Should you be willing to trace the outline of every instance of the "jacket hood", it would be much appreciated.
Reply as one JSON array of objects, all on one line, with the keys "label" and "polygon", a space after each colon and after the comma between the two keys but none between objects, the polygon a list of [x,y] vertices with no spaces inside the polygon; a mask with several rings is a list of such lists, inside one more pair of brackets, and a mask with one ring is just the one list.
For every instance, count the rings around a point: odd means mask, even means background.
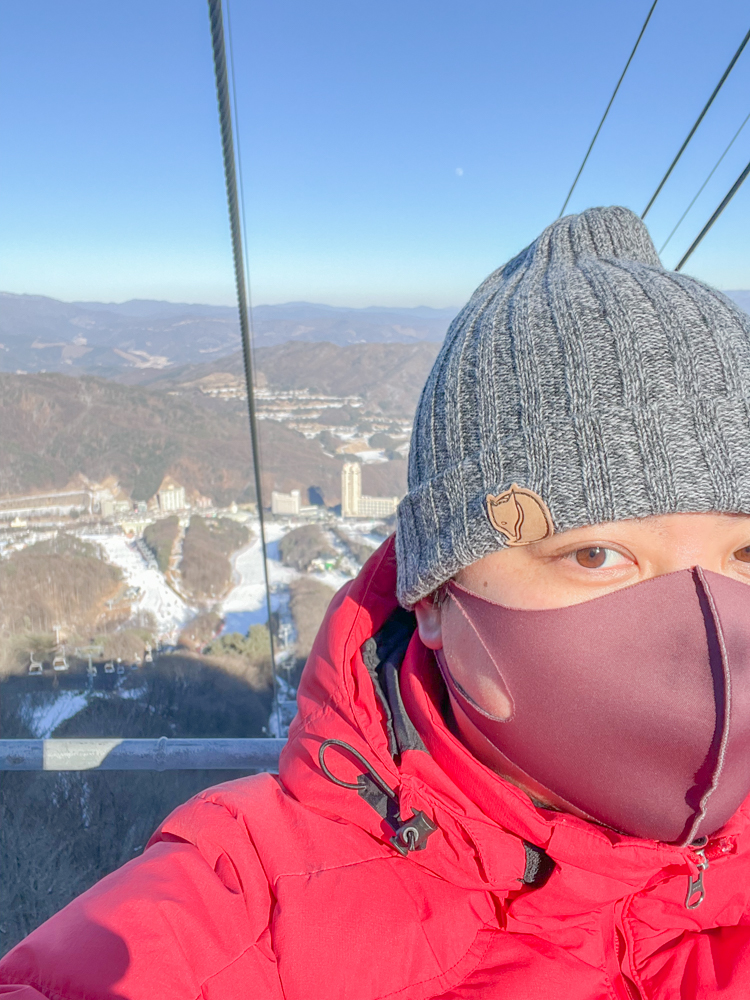
[{"label": "jacket hood", "polygon": [[[529,849],[541,849],[555,865],[554,878],[585,876],[588,895],[601,904],[674,876],[696,871],[693,850],[626,836],[566,813],[536,806],[523,791],[496,775],[472,756],[445,724],[441,708],[445,693],[433,656],[414,630],[385,699],[367,653],[388,622],[406,614],[396,600],[396,562],[393,536],[374,553],[357,578],[345,586],[333,599],[304,670],[298,693],[298,711],[281,758],[280,779],[287,791],[306,805],[369,833],[375,854],[395,852],[391,840],[399,825],[420,811],[437,828],[408,859],[457,885],[507,896],[528,882]],[[711,840],[715,853],[734,854],[748,850],[748,801]],[[344,788],[327,777],[320,763],[320,750],[328,740],[341,741],[324,749],[324,760],[332,776],[355,787]],[[393,791],[398,806],[393,808],[367,770]],[[366,765],[340,742],[362,757]]]}]

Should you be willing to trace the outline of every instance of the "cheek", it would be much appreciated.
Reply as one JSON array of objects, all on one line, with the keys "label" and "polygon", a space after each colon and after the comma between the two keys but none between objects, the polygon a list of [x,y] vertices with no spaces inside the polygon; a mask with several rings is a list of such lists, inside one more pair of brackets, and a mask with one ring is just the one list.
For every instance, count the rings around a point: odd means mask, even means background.
[{"label": "cheek", "polygon": [[483,598],[509,607],[532,609],[556,604],[550,594],[555,582],[547,566],[540,564],[518,549],[509,549],[473,564],[457,575],[457,581],[461,586]]}]

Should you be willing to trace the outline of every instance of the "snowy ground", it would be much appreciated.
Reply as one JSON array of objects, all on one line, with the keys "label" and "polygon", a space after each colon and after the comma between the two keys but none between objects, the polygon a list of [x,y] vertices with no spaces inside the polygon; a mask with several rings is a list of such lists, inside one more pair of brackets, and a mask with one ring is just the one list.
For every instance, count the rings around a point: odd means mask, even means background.
[{"label": "snowy ground", "polygon": [[[265,582],[263,567],[262,550],[257,522],[248,522],[255,538],[252,544],[236,553],[232,558],[233,573],[236,584],[221,604],[221,612],[225,619],[224,632],[247,632],[251,625],[267,622]],[[271,522],[265,525],[269,559],[268,563],[272,611],[279,610],[282,603],[286,603],[287,589],[292,580],[299,575],[296,571],[282,565],[279,559],[278,542],[289,529],[288,525]]]},{"label": "snowy ground", "polygon": [[[156,568],[150,568],[123,535],[109,533],[105,535],[85,535],[86,540],[99,545],[109,561],[121,569],[127,585],[141,588],[132,611],[147,610],[155,616],[161,639],[172,643],[184,625],[198,612],[170,588],[161,572]],[[281,563],[279,556],[279,542],[288,531],[302,523],[293,521],[282,523],[270,521],[266,526],[272,611],[279,611],[282,630],[280,643],[275,650],[278,664],[277,695],[268,724],[268,735],[285,736],[296,709],[296,693],[288,674],[294,661],[294,632],[289,607],[289,585],[304,574]],[[262,553],[257,522],[249,522],[256,541],[235,554],[232,560],[235,584],[219,608],[225,619],[224,632],[238,631],[245,634],[252,624],[265,623],[267,619]],[[77,714],[93,699],[114,696],[134,698],[143,694],[142,689],[118,684],[115,691],[98,691],[88,682],[86,690],[56,692],[48,698],[31,698],[23,715],[33,734],[38,738],[47,738],[60,725]],[[328,528],[322,527],[330,543],[342,557],[339,569],[308,574],[336,591],[349,580],[358,569],[338,536]],[[382,539],[371,532],[376,522],[339,522],[338,528],[354,540],[367,542],[374,548]]]},{"label": "snowy ground", "polygon": [[26,711],[22,711],[23,717],[34,737],[44,739],[49,738],[52,732],[61,724],[74,716],[86,706],[88,699],[86,692],[70,691],[61,691],[39,704],[28,707]]},{"label": "snowy ground", "polygon": [[[256,540],[233,557],[232,564],[237,583],[222,604],[221,611],[225,618],[224,632],[236,631],[246,633],[252,624],[265,623],[267,619],[265,588],[261,547],[257,523],[251,524]],[[266,527],[269,579],[271,590],[271,611],[281,611],[282,621],[287,615],[289,585],[295,579],[308,574],[336,591],[351,579],[353,574],[334,570],[304,574],[290,567],[284,566],[279,558],[278,543],[287,532],[299,524],[292,523],[267,522]],[[343,548],[332,534],[330,540],[336,550]]]},{"label": "snowy ground", "polygon": [[[129,543],[123,535],[108,534],[83,536],[102,547],[109,561],[121,569],[128,585],[140,588],[140,593],[132,605],[134,611],[147,610],[155,616],[160,636],[167,642],[174,642],[181,629],[198,611],[177,594],[167,583],[162,573],[156,568],[147,566],[140,554]],[[235,585],[218,608],[225,619],[224,632],[247,632],[251,625],[266,622],[267,616],[262,554],[257,521],[249,521],[248,526],[254,533],[254,541],[231,557]],[[265,524],[272,611],[281,611],[282,619],[288,616],[288,589],[291,582],[304,574],[282,564],[279,557],[278,544],[282,537],[297,524],[270,521]],[[341,569],[309,574],[336,591],[350,579],[357,567],[345,560]],[[375,546],[381,540],[369,533],[376,522],[362,522],[357,524],[341,524],[346,534]],[[334,534],[330,532],[330,540],[336,550],[343,551],[343,547]]]},{"label": "snowy ground", "polygon": [[15,533],[11,535],[0,535],[0,558],[11,555],[15,551],[20,551],[28,546],[33,545],[39,542],[55,538],[58,533],[57,529],[48,531],[32,531],[20,536]]},{"label": "snowy ground", "polygon": [[361,451],[355,452],[354,456],[360,459],[363,464],[374,464],[387,462],[388,458],[384,451],[368,449]]},{"label": "snowy ground", "polygon": [[134,550],[123,535],[108,534],[84,536],[89,541],[99,544],[104,551],[109,561],[121,569],[128,585],[141,589],[132,606],[134,612],[141,610],[151,612],[155,617],[159,634],[168,642],[174,642],[184,624],[197,613],[197,609],[190,606],[170,588],[161,572],[156,568],[149,568],[138,551]]},{"label": "snowy ground", "polygon": [[[276,680],[276,695],[268,723],[268,735],[286,737],[289,725],[296,712],[296,690],[284,673],[293,667],[295,636],[289,606],[289,586],[294,580],[306,575],[318,580],[335,590],[347,583],[358,570],[358,565],[347,555],[345,546],[337,535],[326,527],[322,529],[332,547],[342,558],[338,569],[304,574],[281,563],[279,556],[279,541],[289,531],[303,523],[290,520],[284,523],[270,522],[266,527],[271,608],[279,613],[282,638],[276,648],[277,675]],[[257,523],[253,526],[256,542],[236,554],[233,559],[233,568],[237,583],[223,603],[222,610],[225,619],[224,632],[246,633],[252,624],[264,624],[267,620],[262,554]],[[381,540],[371,533],[376,522],[363,522],[357,525],[349,524],[343,530],[353,539],[368,542],[374,549]]]}]

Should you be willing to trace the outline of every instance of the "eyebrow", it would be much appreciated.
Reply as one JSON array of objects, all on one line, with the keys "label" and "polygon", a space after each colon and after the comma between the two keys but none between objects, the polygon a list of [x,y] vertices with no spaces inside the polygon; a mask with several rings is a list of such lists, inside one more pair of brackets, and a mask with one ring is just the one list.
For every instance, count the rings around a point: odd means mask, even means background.
[{"label": "eyebrow", "polygon": [[[576,544],[580,542],[582,546],[588,545],[590,532],[595,534],[601,529],[603,535],[622,526],[626,526],[632,523],[646,528],[650,534],[662,540],[668,538],[668,528],[663,519],[671,515],[649,518],[650,524],[644,524],[645,519],[624,519],[618,522],[610,522],[585,526],[554,535],[529,546],[530,550],[541,555],[554,550],[556,545]],[[750,530],[750,514],[738,512],[718,512],[704,512],[717,515],[722,519],[720,523],[727,531],[736,528],[739,521],[745,521]],[[581,537],[566,538],[567,535],[575,533],[581,532]],[[549,545],[549,549],[543,548]]]}]

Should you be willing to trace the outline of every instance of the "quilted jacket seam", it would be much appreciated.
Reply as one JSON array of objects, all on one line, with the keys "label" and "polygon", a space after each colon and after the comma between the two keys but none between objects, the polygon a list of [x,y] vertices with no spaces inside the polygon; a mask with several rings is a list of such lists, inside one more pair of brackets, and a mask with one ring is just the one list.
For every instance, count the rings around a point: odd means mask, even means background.
[{"label": "quilted jacket seam", "polygon": [[[480,927],[471,943],[464,953],[447,969],[435,976],[428,977],[417,982],[413,982],[394,991],[373,998],[373,1000],[385,1000],[403,995],[405,991],[421,986],[449,975],[451,971],[459,965],[470,951],[483,931],[487,930],[500,932],[498,928],[486,922]],[[462,979],[450,985],[449,989],[455,989],[465,983],[468,977],[480,966],[492,944],[492,936],[476,962],[466,973]]]},{"label": "quilted jacket seam", "polygon": [[[202,980],[200,987],[200,991],[195,998],[195,1000],[204,1000],[205,994],[205,987],[209,984],[211,980],[221,975],[237,963],[244,958],[258,946],[258,938],[252,944],[247,947],[239,954],[220,968]],[[278,964],[277,967],[277,978],[282,996],[284,992],[280,977],[278,974]],[[59,999],[64,1000],[64,998]]]},{"label": "quilted jacket seam", "polygon": [[362,864],[366,864],[376,861],[382,861],[392,863],[399,863],[403,861],[401,857],[386,855],[376,855],[366,858],[361,858],[348,862],[336,863],[329,866],[300,871],[283,872],[278,874],[274,877],[273,886],[275,887],[282,878],[291,878],[308,877],[312,875],[355,867]]}]

